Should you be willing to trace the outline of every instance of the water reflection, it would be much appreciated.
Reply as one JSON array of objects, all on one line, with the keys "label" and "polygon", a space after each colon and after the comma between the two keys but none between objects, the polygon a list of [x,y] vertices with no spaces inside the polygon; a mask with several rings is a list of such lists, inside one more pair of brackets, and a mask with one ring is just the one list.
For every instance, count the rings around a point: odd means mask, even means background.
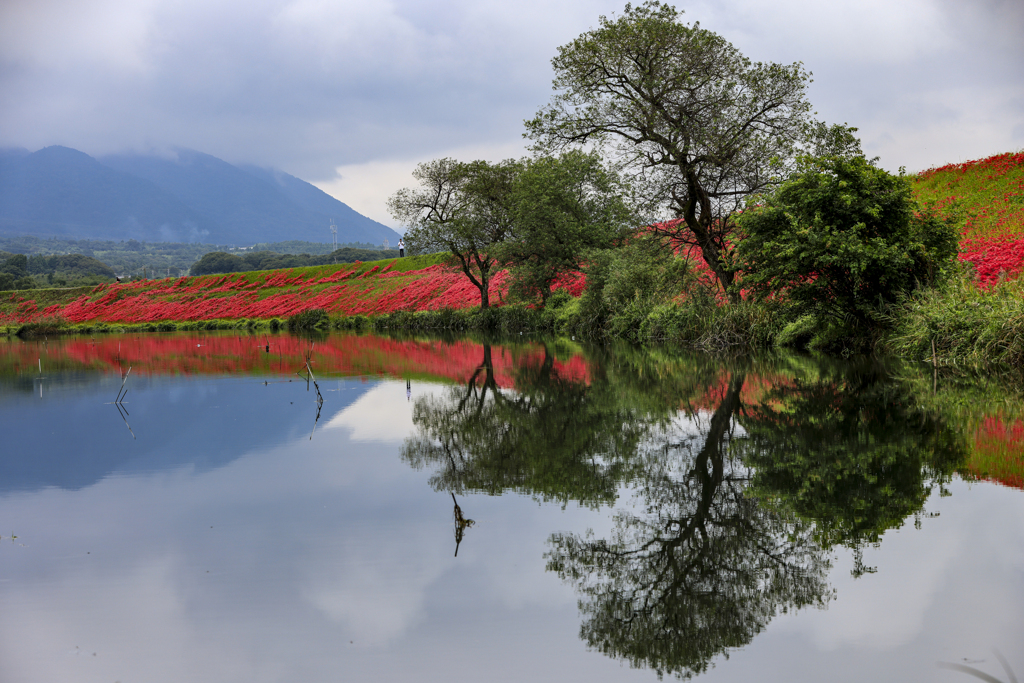
[{"label": "water reflection", "polygon": [[579,635],[590,647],[636,666],[687,677],[705,671],[712,659],[727,649],[745,646],[778,612],[826,604],[832,595],[827,581],[830,559],[814,539],[814,525],[776,508],[766,507],[746,494],[752,473],[735,454],[735,418],[743,408],[740,396],[746,375],[735,372],[728,377],[724,395],[698,431],[662,430],[646,443],[645,465],[633,484],[641,512],[619,512],[610,538],[573,534],[553,534],[547,567],[577,588],[583,620]]},{"label": "water reflection", "polygon": [[[164,630],[153,628],[151,643],[162,643],[170,630],[202,634],[204,669],[209,662],[263,661],[253,653],[303,651],[287,668],[368,680],[443,671],[437,678],[479,680],[501,662],[515,678],[616,680],[706,674],[747,681],[765,666],[762,648],[832,660],[874,661],[916,639],[910,680],[929,680],[936,662],[961,655],[949,645],[990,633],[1020,634],[1019,502],[984,509],[953,476],[978,449],[972,435],[992,417],[963,419],[929,371],[791,357],[719,359],[654,349],[590,348],[563,341],[500,343],[338,336],[317,340],[213,335],[199,338],[134,338],[92,346],[73,339],[43,348],[25,343],[0,360],[0,421],[16,451],[32,457],[0,459],[0,517],[7,521],[0,578],[1,628],[10,643],[21,631],[11,606],[18,604],[30,620],[47,608],[48,620],[87,635],[103,622],[105,644],[121,643],[156,612],[118,594],[124,586],[177,596]],[[131,440],[107,403],[125,387],[123,368],[131,366]],[[263,620],[266,639],[242,635],[218,661],[225,634]],[[81,613],[70,614],[68,597],[53,586],[84,587]],[[779,680],[830,678],[823,666]],[[964,554],[956,570],[968,580],[946,585],[950,562]],[[548,653],[522,662],[508,653],[547,647]],[[978,554],[963,549],[986,533],[994,539]],[[907,549],[902,565],[877,545]],[[923,529],[898,536],[891,532],[912,520]],[[187,661],[186,648],[170,648],[166,660]],[[120,610],[114,623],[102,620],[108,601]],[[878,635],[869,648],[852,647],[867,632]],[[946,616],[941,637],[932,635],[936,613]],[[12,546],[14,532],[38,551]],[[999,419],[1018,420],[1003,401]],[[917,603],[893,606],[909,592]],[[52,387],[37,401],[35,384]],[[472,652],[449,644],[473,641]]]},{"label": "water reflection", "polygon": [[966,439],[936,413],[922,408],[910,386],[892,378],[877,363],[865,363],[855,368],[840,369],[823,365],[817,375],[771,386],[762,401],[749,407],[741,421],[749,436],[743,459],[755,472],[752,491],[766,503],[782,506],[815,523],[815,538],[825,547],[840,545],[857,550],[856,574],[874,570],[859,562],[863,545],[877,543],[886,530],[900,527],[912,515],[919,526],[923,505],[937,486],[943,493],[954,472],[965,463],[967,451]]},{"label": "water reflection", "polygon": [[453,513],[456,545],[454,556],[458,557],[458,550],[466,530],[475,524],[475,520],[466,518],[463,513],[457,501],[454,493],[451,493],[454,506]]},{"label": "water reflection", "polygon": [[698,357],[659,357],[626,349],[614,354],[591,353],[587,379],[562,377],[554,369],[555,349],[546,344],[541,363],[520,363],[514,374],[514,391],[495,384],[486,344],[478,367],[467,382],[438,396],[417,399],[413,419],[420,432],[405,443],[402,457],[413,466],[432,468],[431,487],[444,491],[523,492],[539,498],[592,506],[613,505],[622,494],[630,497],[639,511],[618,510],[610,536],[560,532],[550,536],[547,567],[576,589],[582,620],[580,635],[589,647],[637,666],[686,677],[705,671],[716,656],[749,643],[776,615],[807,607],[824,607],[835,595],[827,580],[833,546],[855,550],[854,577],[875,570],[862,562],[862,549],[914,515],[919,525],[930,491],[947,483],[966,457],[965,439],[935,412],[919,407],[911,387],[872,362],[857,366],[778,359],[724,362]]},{"label": "water reflection", "polygon": [[[490,343],[483,345],[478,366],[464,384],[454,386],[439,394],[416,399],[413,419],[420,431],[402,446],[402,458],[415,468],[432,468],[431,486],[440,491],[478,491],[495,495],[508,491],[528,493],[546,501],[576,501],[589,507],[612,502],[649,421],[639,408],[615,395],[616,386],[604,377],[584,376],[558,360],[551,344],[543,345],[543,353],[522,358],[512,373],[513,390],[501,390],[496,379]],[[601,372],[601,365],[591,362],[587,370]]]}]

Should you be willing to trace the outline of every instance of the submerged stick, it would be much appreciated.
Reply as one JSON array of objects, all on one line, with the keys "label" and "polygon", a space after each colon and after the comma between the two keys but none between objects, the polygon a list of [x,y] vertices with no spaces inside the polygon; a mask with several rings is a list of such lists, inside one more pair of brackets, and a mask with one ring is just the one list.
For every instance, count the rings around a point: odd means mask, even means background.
[{"label": "submerged stick", "polygon": [[130,366],[128,370],[124,375],[121,387],[119,391],[116,399],[114,403],[117,404],[123,402],[123,399],[127,392],[126,385],[127,380],[133,366]]}]

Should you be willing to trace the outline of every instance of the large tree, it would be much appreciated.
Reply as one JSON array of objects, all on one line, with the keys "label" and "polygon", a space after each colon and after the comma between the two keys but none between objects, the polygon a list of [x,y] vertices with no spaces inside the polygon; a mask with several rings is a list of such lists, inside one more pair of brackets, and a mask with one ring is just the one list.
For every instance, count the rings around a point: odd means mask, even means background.
[{"label": "large tree", "polygon": [[555,97],[527,126],[526,136],[536,141],[538,151],[592,145],[605,149],[641,179],[649,197],[679,219],[658,228],[677,243],[697,247],[723,287],[734,297],[733,215],[742,207],[745,197],[773,186],[782,171],[781,160],[789,160],[806,132],[810,107],[804,96],[810,75],[798,64],[752,63],[723,38],[694,24],[685,25],[674,8],[655,1],[636,7],[627,4],[622,16],[599,19],[599,26],[559,49],[553,61]]},{"label": "large tree", "polygon": [[402,189],[388,200],[389,210],[396,219],[409,226],[405,236],[411,253],[449,252],[465,274],[481,293],[481,309],[488,309],[490,281],[497,269],[496,258],[498,250],[511,233],[512,221],[512,185],[521,168],[520,161],[508,160],[493,164],[485,161],[461,162],[446,158],[420,164],[412,174],[420,183],[420,189]]}]

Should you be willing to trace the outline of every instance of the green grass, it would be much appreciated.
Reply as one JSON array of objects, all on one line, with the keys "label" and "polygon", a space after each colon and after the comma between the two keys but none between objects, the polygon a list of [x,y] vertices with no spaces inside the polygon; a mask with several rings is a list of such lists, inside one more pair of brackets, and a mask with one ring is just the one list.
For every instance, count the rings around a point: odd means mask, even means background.
[{"label": "green grass", "polygon": [[968,365],[979,367],[996,364],[1019,369],[1024,367],[1024,281],[1016,280],[1001,283],[988,290],[982,290],[966,277],[960,277],[940,290],[923,290],[892,312],[893,331],[882,343],[882,349],[899,356],[915,360],[931,360],[934,354],[937,364]]},{"label": "green grass", "polygon": [[932,203],[941,211],[958,209],[964,213],[964,237],[968,239],[996,240],[1001,239],[1019,239],[1024,236],[1024,151],[993,156],[986,159],[950,165],[922,172],[913,179],[913,191],[918,200],[924,203]]}]

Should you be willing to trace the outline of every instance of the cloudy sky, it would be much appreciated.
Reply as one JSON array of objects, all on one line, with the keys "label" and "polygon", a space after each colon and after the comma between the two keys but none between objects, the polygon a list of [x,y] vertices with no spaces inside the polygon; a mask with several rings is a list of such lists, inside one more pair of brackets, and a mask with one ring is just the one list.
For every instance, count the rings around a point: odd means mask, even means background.
[{"label": "cloudy sky", "polygon": [[[59,143],[92,154],[186,146],[232,161],[276,167],[312,182],[372,218],[395,226],[384,208],[387,196],[412,182],[409,172],[418,162],[440,157],[499,159],[523,154],[522,123],[550,98],[551,59],[558,47],[598,24],[598,16],[622,12],[619,0],[500,1],[213,0],[4,0],[0,5],[0,145],[35,149]],[[821,119],[859,126],[866,150],[888,168],[914,170],[1024,148],[1024,4],[1016,0],[773,0],[697,0],[678,4],[686,20],[723,35],[751,59],[787,63],[801,60],[815,78],[808,94]]]}]

